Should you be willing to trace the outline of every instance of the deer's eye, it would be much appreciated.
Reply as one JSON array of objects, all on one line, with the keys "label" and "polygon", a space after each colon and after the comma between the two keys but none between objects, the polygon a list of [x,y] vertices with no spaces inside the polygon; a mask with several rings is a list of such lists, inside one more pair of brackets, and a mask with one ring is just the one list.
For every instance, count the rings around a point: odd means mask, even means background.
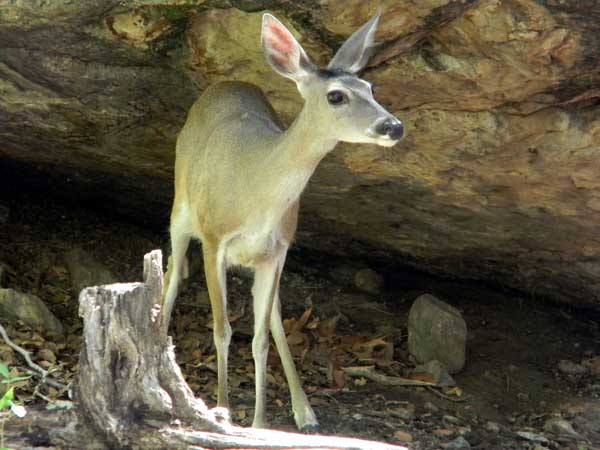
[{"label": "deer's eye", "polygon": [[335,90],[330,92],[327,95],[327,99],[330,105],[339,105],[347,102],[349,100],[344,92],[337,90]]}]

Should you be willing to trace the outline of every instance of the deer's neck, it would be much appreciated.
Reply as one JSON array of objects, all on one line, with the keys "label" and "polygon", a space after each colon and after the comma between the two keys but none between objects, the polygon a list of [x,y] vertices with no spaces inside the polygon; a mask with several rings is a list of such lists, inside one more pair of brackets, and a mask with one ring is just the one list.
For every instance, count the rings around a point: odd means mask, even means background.
[{"label": "deer's neck", "polygon": [[291,126],[285,131],[281,135],[277,151],[279,156],[285,161],[291,171],[298,170],[310,172],[310,177],[323,157],[334,148],[338,141],[331,137],[330,124],[324,124],[322,120],[315,111],[309,104],[305,104],[298,116]]},{"label": "deer's neck", "polygon": [[274,204],[280,205],[286,211],[290,204],[298,199],[318,165],[325,155],[335,147],[337,140],[330,138],[331,133],[326,124],[319,123],[319,118],[314,116],[312,109],[305,105],[293,124],[280,135],[271,155],[270,168],[272,177],[278,180],[275,187],[271,191],[271,195],[275,197]]}]

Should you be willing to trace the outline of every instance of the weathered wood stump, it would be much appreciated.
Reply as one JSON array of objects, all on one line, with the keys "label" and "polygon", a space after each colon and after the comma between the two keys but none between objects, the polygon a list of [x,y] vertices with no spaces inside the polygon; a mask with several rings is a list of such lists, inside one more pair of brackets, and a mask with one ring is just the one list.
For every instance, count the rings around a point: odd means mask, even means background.
[{"label": "weathered wood stump", "polygon": [[202,400],[195,397],[185,381],[176,362],[171,338],[166,334],[166,324],[160,324],[163,280],[161,251],[155,250],[144,257],[144,282],[91,287],[81,291],[79,313],[84,321],[84,342],[80,358],[80,372],[75,390],[79,419],[86,422],[112,448],[150,449],[235,448],[310,448],[399,450],[399,447],[356,439],[305,435],[265,430],[247,429],[230,425],[222,411],[208,408]]}]

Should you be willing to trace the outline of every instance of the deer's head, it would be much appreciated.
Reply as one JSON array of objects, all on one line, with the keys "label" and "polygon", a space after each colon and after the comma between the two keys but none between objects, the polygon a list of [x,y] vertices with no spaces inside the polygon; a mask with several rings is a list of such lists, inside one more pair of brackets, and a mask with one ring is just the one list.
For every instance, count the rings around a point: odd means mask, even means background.
[{"label": "deer's head", "polygon": [[294,81],[306,103],[313,113],[315,121],[320,121],[315,126],[326,124],[331,139],[347,142],[372,143],[384,146],[393,146],[405,134],[402,122],[383,108],[374,98],[371,84],[357,75],[366,65],[372,53],[374,35],[379,19],[379,14],[374,16],[351,36],[342,46],[325,69],[319,68],[311,61],[304,50],[285,26],[272,15],[264,13],[262,25],[262,43],[263,51],[270,66],[278,73]]}]

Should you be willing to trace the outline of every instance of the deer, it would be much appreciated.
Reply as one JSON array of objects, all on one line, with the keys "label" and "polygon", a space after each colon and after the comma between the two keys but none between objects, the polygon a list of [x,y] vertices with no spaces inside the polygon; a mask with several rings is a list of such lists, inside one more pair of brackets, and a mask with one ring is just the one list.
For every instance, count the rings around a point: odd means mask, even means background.
[{"label": "deer", "polygon": [[319,163],[340,142],[375,144],[387,147],[395,145],[404,134],[403,123],[374,100],[371,84],[357,75],[366,65],[373,51],[374,36],[380,16],[379,11],[343,44],[325,69],[317,67],[287,28],[270,13],[262,15],[261,44],[266,61],[276,73],[293,81],[304,101],[302,110],[286,130],[265,95],[257,85],[236,81],[221,82],[207,88],[193,105],[177,140],[174,183],[175,190],[170,222],[171,249],[163,297],[162,322],[167,328],[181,281],[187,276],[187,248],[192,237],[201,241],[205,275],[213,317],[213,335],[217,358],[217,407],[228,408],[227,363],[232,330],[228,319],[226,273],[230,266],[242,266],[253,270],[253,296],[254,332],[251,345],[255,368],[255,409],[252,427],[266,428],[266,367],[270,331],[281,360],[289,389],[295,423],[302,432],[317,432],[319,424],[301,384],[282,324],[279,290],[282,270],[297,227],[300,196]]}]

